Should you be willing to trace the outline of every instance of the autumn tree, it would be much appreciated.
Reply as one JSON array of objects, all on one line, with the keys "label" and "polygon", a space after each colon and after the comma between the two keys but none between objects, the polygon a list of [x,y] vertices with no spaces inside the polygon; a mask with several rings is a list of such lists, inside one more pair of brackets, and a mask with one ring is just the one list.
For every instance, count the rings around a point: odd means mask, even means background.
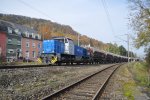
[{"label": "autumn tree", "polygon": [[8,14],[1,14],[0,12],[0,19],[3,20],[18,24],[33,28],[34,29],[38,31],[38,34],[41,34],[44,40],[45,39],[51,39],[52,37],[61,36],[65,36],[70,38],[73,39],[76,44],[77,44],[77,40],[78,34],[80,34],[81,35],[80,40],[80,44],[83,45],[87,45],[91,44],[91,46],[95,47],[102,50],[106,50],[107,49],[107,45],[100,41],[81,34],[72,29],[69,25],[65,25],[50,21],[51,20],[40,19],[28,17],[24,16]]},{"label": "autumn tree", "polygon": [[132,28],[134,29],[137,36],[136,41],[135,39],[136,47],[138,48],[142,46],[148,46],[148,45],[150,41],[150,0],[129,0],[130,5],[131,13],[130,19]]},{"label": "autumn tree", "polygon": [[[128,0],[130,5],[131,13],[130,19],[132,28],[133,28],[137,36],[137,38],[135,40],[136,47],[138,48],[142,47],[142,46],[146,48],[150,48],[150,0]],[[147,51],[147,52],[146,58],[149,59],[150,59],[149,56],[150,58],[149,53],[149,51]],[[150,61],[148,61],[149,63],[150,65]]]}]

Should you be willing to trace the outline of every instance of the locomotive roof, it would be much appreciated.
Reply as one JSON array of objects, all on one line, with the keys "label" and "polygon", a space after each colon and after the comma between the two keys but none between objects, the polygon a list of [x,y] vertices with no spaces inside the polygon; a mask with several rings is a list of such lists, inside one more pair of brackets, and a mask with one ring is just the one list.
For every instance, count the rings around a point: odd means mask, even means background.
[{"label": "locomotive roof", "polygon": [[12,27],[13,29],[14,25],[14,24],[10,22],[2,20],[0,20],[0,26],[8,27]]},{"label": "locomotive roof", "polygon": [[70,38],[66,37],[52,37],[52,39],[68,39],[74,41]]}]

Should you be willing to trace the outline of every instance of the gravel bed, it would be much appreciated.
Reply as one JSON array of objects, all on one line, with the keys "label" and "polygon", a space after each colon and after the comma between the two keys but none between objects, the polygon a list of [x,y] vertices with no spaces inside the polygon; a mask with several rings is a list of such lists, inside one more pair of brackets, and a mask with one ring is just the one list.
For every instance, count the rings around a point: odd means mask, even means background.
[{"label": "gravel bed", "polygon": [[78,66],[66,67],[64,66],[57,66],[33,68],[12,69],[1,69],[0,72],[0,98],[3,100],[3,99],[14,100],[25,100],[40,99],[47,95],[52,93],[59,89],[76,81],[86,76],[104,68],[105,67],[110,66],[108,65],[86,65],[82,66],[80,65]]},{"label": "gravel bed", "polygon": [[[150,98],[145,94],[147,93],[141,93],[143,92],[139,89],[142,87],[137,86],[134,80],[132,75],[129,71],[127,67],[127,64],[126,64],[122,66],[118,69],[117,70],[115,74],[113,75],[112,76],[108,83],[107,87],[105,88],[104,93],[101,98],[100,100],[150,100]],[[129,94],[126,94],[125,93],[125,85],[128,85],[128,87],[126,87],[126,90],[127,88],[130,94],[130,91],[132,91],[132,94],[130,98]],[[127,95],[128,95],[128,97],[124,96]]]},{"label": "gravel bed", "polygon": [[129,100],[125,97],[124,96],[122,90],[122,86],[123,84],[119,82],[122,80],[126,80],[122,78],[120,74],[121,71],[122,73],[122,69],[123,71],[125,66],[121,66],[120,68],[116,70],[116,71],[112,76],[110,80],[108,82],[107,86],[104,91],[103,96],[102,94],[101,100]]}]

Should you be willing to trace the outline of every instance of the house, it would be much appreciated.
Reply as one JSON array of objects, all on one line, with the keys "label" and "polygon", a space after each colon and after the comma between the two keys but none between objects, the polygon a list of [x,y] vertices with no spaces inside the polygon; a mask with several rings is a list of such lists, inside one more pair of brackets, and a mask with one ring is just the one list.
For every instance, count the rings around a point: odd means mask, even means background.
[{"label": "house", "polygon": [[6,21],[0,20],[0,28],[1,26],[0,33],[0,38],[1,36],[0,41],[0,45],[2,50],[1,54],[5,59],[5,61],[10,62],[14,61],[18,59],[20,55],[20,52],[19,52],[21,48],[21,34],[14,29],[14,24]]},{"label": "house", "polygon": [[5,58],[6,56],[6,47],[7,35],[6,37],[7,28],[2,26],[0,22],[0,56],[1,58]]},{"label": "house", "polygon": [[21,58],[25,59],[23,60],[28,60],[35,61],[37,58],[41,53],[42,48],[42,44],[41,35],[37,34],[37,30],[36,32],[35,30],[25,26],[1,20],[0,21],[0,56],[5,58],[5,61],[10,62],[18,60]]},{"label": "house", "polygon": [[21,45],[22,53],[22,57],[26,59],[26,60],[30,60],[34,61],[37,60],[37,57],[40,56],[40,55],[42,51],[42,42],[41,35],[40,35],[36,33],[38,32],[33,29],[26,27],[22,27],[22,26],[18,28],[21,30],[22,36],[21,43],[22,47]]}]

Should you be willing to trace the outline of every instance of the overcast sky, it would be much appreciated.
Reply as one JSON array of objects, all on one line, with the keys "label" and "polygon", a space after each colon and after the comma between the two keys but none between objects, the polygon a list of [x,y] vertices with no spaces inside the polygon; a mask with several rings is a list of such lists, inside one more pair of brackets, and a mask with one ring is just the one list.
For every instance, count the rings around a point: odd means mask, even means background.
[{"label": "overcast sky", "polygon": [[[129,13],[128,4],[127,0],[42,0],[1,0],[0,13],[21,15],[30,17],[47,19],[58,23],[68,25],[72,27],[73,29],[81,34],[83,34],[101,41],[105,43],[109,43],[109,42],[113,43],[115,42],[119,45],[124,45],[127,49],[127,43],[122,41],[115,36],[118,36],[125,40],[127,39],[125,34],[130,33],[128,34],[133,34],[133,33],[128,25],[129,21],[128,22]],[[143,49],[137,50],[133,48],[132,48],[139,56],[143,55]],[[106,15],[105,9],[104,9],[102,1],[105,1],[107,10],[109,15],[109,19]],[[109,20],[110,18],[112,25],[110,24]]]}]

